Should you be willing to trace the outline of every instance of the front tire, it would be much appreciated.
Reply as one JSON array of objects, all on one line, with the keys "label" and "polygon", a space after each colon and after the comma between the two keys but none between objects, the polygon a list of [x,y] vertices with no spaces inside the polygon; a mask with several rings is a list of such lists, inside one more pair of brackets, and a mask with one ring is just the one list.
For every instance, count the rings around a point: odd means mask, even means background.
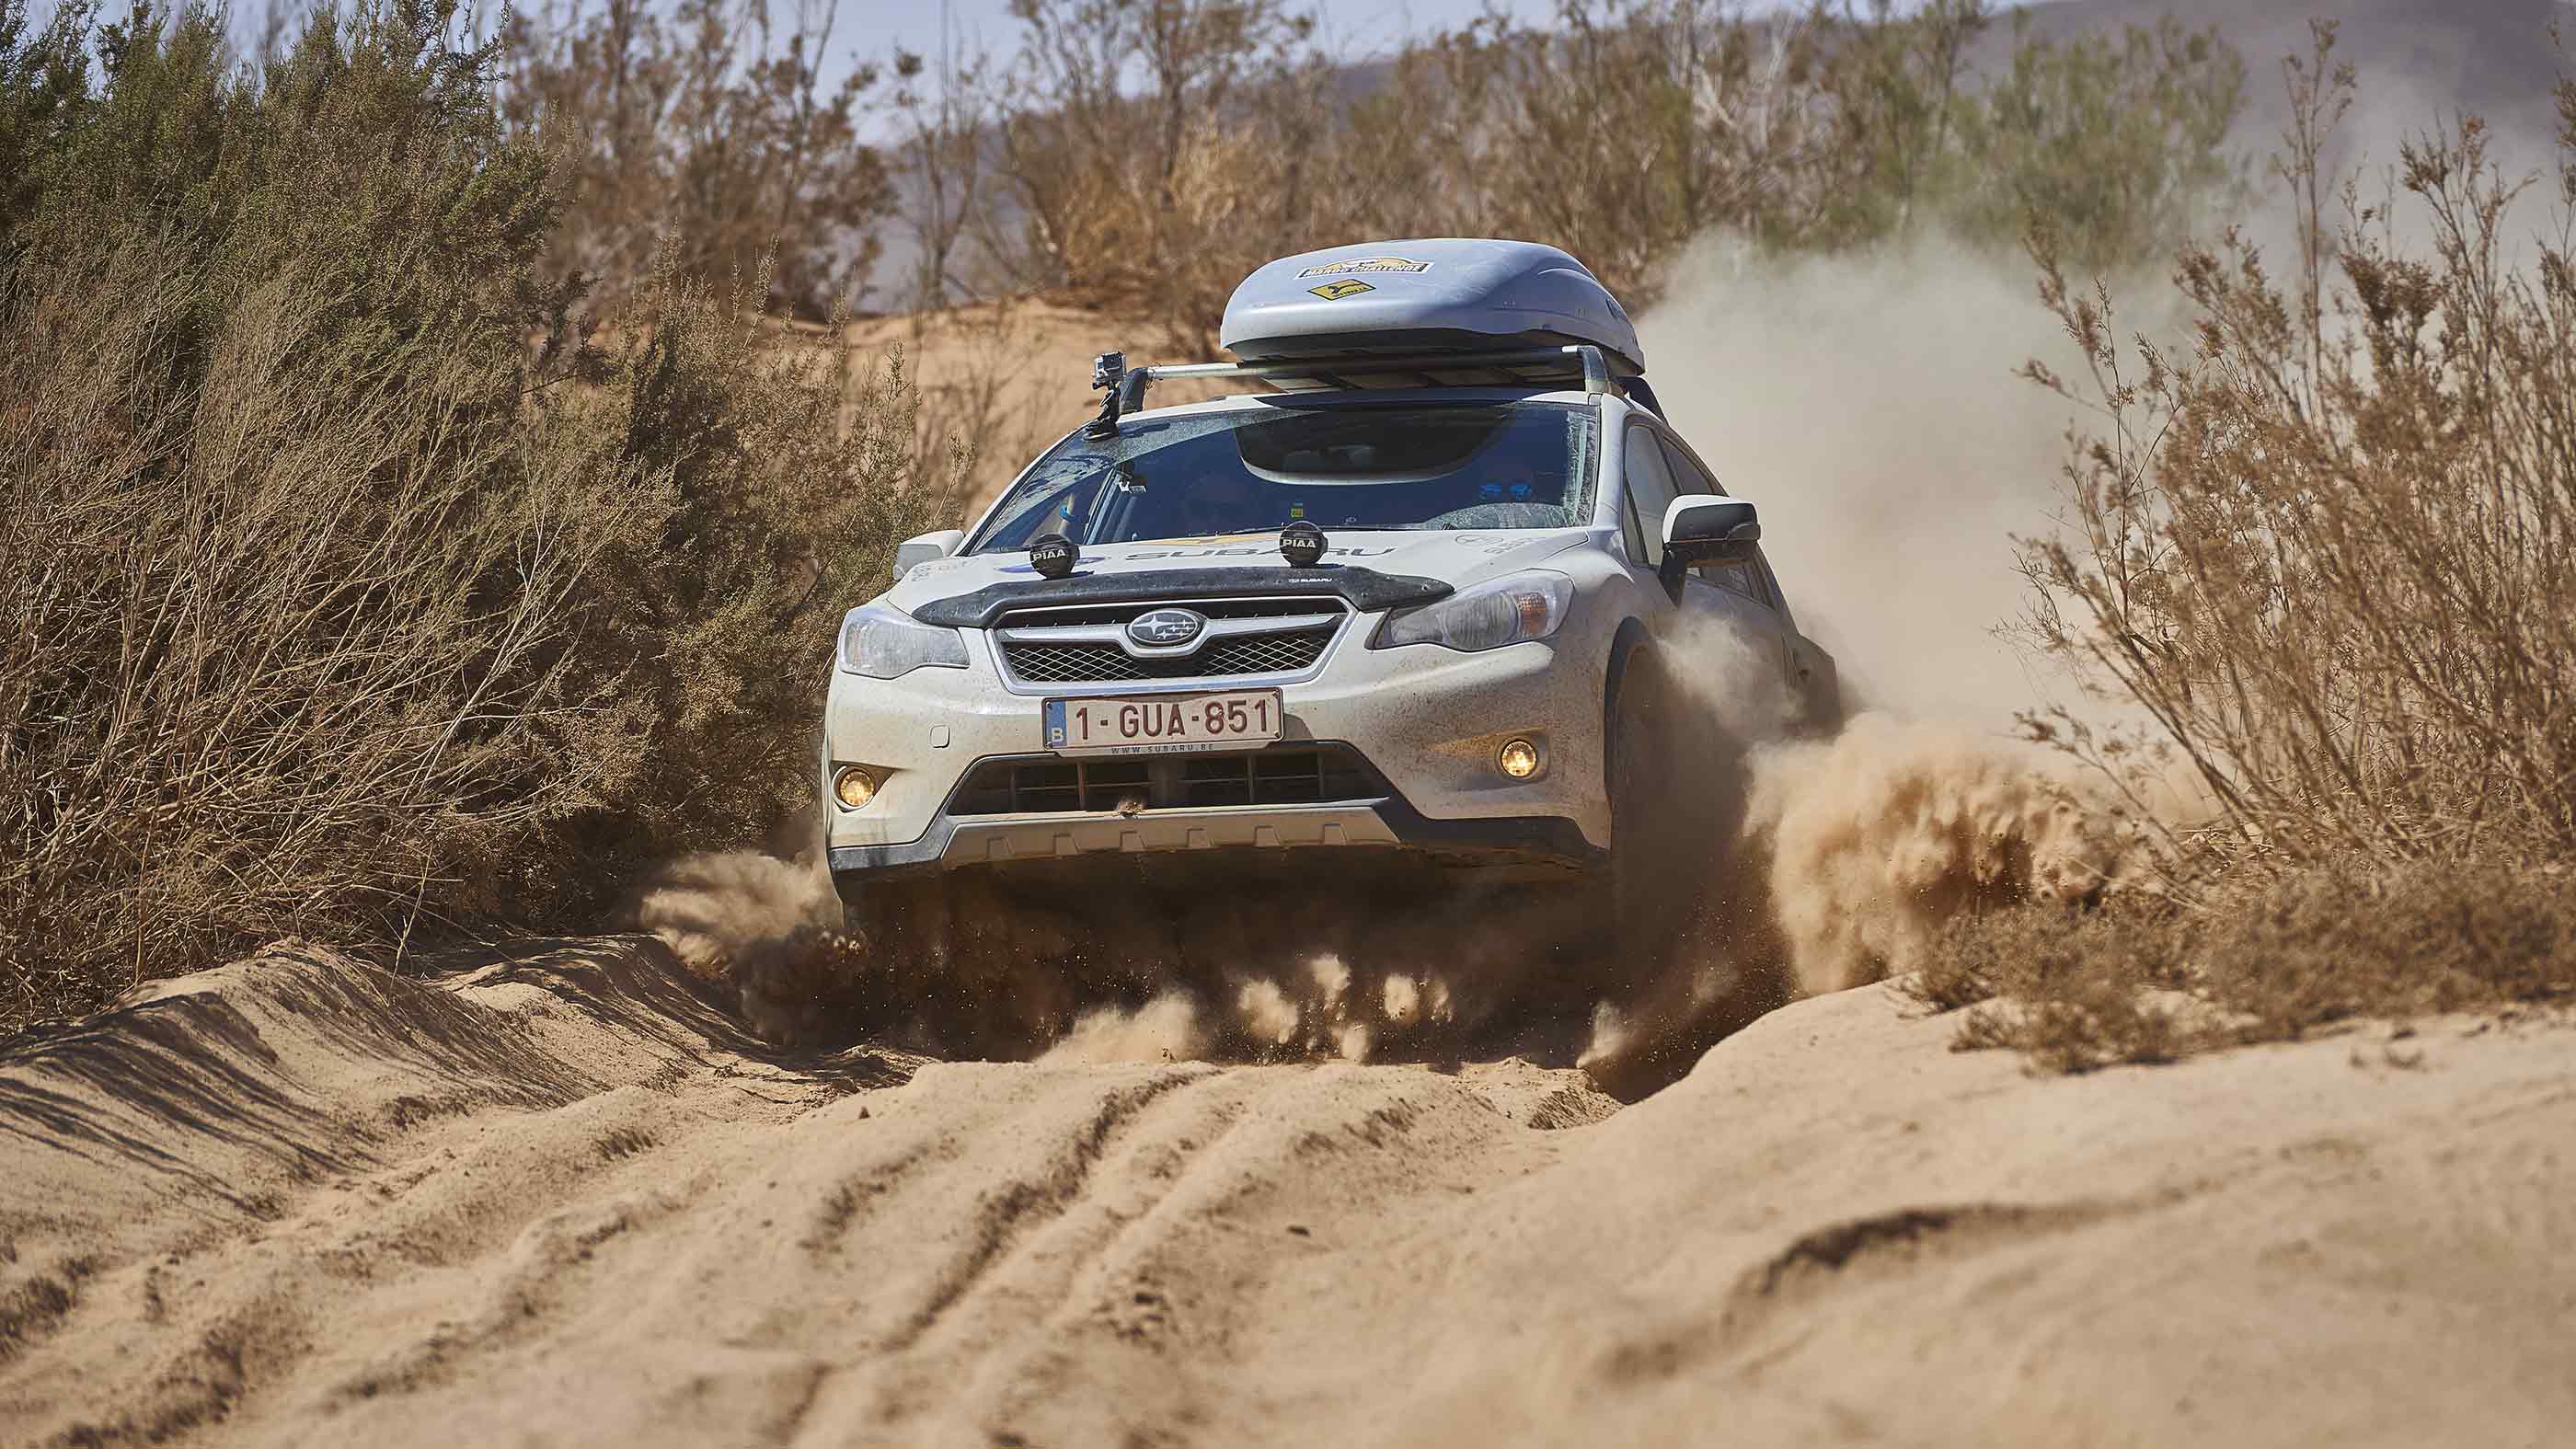
[{"label": "front tire", "polygon": [[1608,708],[1607,788],[1612,818],[1610,894],[1621,977],[1636,984],[1652,980],[1672,957],[1696,913],[1712,844],[1698,839],[1692,773],[1685,749],[1688,704],[1662,657],[1649,643],[1632,642],[1613,671],[1614,693]]}]

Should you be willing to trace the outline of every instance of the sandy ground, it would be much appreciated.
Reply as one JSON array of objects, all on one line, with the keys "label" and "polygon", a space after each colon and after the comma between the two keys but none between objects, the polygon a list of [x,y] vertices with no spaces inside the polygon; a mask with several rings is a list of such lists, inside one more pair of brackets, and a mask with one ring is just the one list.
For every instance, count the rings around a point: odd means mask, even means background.
[{"label": "sandy ground", "polygon": [[2568,1443],[2576,1385],[2576,1028],[2450,1021],[2077,1079],[2031,1079],[2008,1057],[1947,1051],[1950,1029],[1874,986],[1794,1004],[1719,1045],[1685,1081],[1622,1111],[1571,1075],[1523,1065],[1038,1066],[932,1062],[883,1052],[785,1057],[751,1040],[658,943],[620,937],[415,981],[298,947],[160,986],[130,1006],[0,1056],[0,1442],[279,1444],[2182,1443]]}]

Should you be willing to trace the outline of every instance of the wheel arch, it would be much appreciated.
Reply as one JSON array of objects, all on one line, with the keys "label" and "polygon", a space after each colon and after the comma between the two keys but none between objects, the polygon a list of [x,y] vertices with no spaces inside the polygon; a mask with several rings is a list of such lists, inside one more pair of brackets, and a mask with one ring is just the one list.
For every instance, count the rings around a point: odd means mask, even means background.
[{"label": "wheel arch", "polygon": [[1601,698],[1602,783],[1605,795],[1613,789],[1618,726],[1617,714],[1620,691],[1629,663],[1641,649],[1651,645],[1651,635],[1644,622],[1633,615],[1623,619],[1615,631],[1609,649]]}]

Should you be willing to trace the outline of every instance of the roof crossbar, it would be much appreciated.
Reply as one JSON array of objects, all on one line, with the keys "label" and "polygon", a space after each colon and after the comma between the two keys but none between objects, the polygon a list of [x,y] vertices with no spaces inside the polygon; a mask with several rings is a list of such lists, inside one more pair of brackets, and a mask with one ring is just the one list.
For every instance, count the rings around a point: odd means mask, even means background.
[{"label": "roof crossbar", "polygon": [[[1587,343],[1559,347],[1485,353],[1457,352],[1395,356],[1334,356],[1247,363],[1165,364],[1134,368],[1125,372],[1117,387],[1120,412],[1140,410],[1151,381],[1167,379],[1321,379],[1333,386],[1348,386],[1348,377],[1390,373],[1418,373],[1432,386],[1439,373],[1461,371],[1502,371],[1514,373],[1520,381],[1539,383],[1579,371],[1587,394],[1610,393],[1614,381],[1603,349]],[[1536,375],[1518,376],[1522,370]]]}]

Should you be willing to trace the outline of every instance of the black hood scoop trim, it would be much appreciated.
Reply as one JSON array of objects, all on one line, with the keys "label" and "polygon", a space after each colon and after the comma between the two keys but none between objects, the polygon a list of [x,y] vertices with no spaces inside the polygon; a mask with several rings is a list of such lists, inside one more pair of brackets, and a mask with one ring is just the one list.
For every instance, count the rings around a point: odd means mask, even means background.
[{"label": "black hood scoop trim", "polygon": [[1143,602],[1180,602],[1198,598],[1331,594],[1343,598],[1358,612],[1367,613],[1435,601],[1455,591],[1449,583],[1428,577],[1383,574],[1363,567],[1331,566],[1310,568],[1220,567],[1077,575],[1055,580],[1033,578],[992,584],[967,593],[931,601],[909,611],[921,622],[937,626],[987,628],[1011,610],[1042,606]]}]

